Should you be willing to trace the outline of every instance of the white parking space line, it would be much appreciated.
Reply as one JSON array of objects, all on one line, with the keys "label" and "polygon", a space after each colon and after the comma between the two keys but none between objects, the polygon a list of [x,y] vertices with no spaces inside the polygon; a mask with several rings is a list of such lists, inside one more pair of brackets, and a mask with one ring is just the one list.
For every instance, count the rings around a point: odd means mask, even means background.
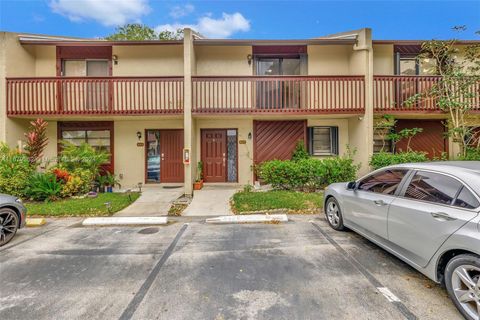
[{"label": "white parking space line", "polygon": [[377,290],[383,294],[387,299],[390,302],[400,302],[402,301],[387,288],[385,287],[377,287]]}]

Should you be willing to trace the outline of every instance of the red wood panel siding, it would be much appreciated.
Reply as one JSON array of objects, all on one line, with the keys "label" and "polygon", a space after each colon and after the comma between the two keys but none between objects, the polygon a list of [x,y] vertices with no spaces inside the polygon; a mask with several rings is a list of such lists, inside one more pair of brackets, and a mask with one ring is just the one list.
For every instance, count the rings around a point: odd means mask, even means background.
[{"label": "red wood panel siding", "polygon": [[184,181],[183,149],[184,141],[184,130],[160,130],[160,149],[161,155],[160,176],[161,174],[160,181],[163,183],[175,183]]},{"label": "red wood panel siding", "polygon": [[226,130],[204,129],[201,136],[201,143],[202,147],[201,151],[204,173],[203,173],[205,182],[226,182],[227,178],[226,157],[227,148],[226,135]]},{"label": "red wood panel siding", "polygon": [[298,140],[303,140],[306,144],[307,132],[306,120],[301,120],[299,121],[254,121],[254,163],[258,164],[265,161],[275,159],[283,160],[290,159]]},{"label": "red wood panel siding", "polygon": [[61,145],[59,142],[62,138],[62,131],[65,130],[110,130],[110,163],[102,165],[102,169],[109,172],[113,174],[114,172],[114,121],[72,121],[62,122],[58,121],[57,124],[57,152],[60,156],[61,149]]},{"label": "red wood panel siding", "polygon": [[[423,128],[423,132],[416,135],[412,140],[409,147],[415,151],[420,151],[427,152],[429,158],[440,157],[443,152],[448,152],[448,141],[445,137],[444,133],[445,131],[445,127],[441,120],[419,120],[401,119],[398,120],[395,128],[397,132],[406,128]],[[396,151],[406,151],[407,147],[407,139],[403,139],[396,144]]]}]

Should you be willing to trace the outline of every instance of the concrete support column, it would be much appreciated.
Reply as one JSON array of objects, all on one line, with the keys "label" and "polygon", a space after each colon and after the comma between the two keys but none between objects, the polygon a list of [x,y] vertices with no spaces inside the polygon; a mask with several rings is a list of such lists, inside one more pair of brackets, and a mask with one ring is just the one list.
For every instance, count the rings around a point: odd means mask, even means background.
[{"label": "concrete support column", "polygon": [[369,161],[373,153],[373,124],[374,120],[373,103],[373,51],[372,44],[371,29],[360,29],[357,34],[357,43],[354,47],[350,60],[350,70],[351,74],[360,74],[365,76],[365,98],[364,102],[365,108],[365,112],[362,116],[354,117],[349,119],[349,135],[350,147],[356,150],[355,158],[355,162],[360,163],[361,167],[359,173],[361,176],[370,170]]},{"label": "concrete support column", "polygon": [[192,77],[195,73],[196,67],[195,55],[193,41],[193,34],[191,29],[185,27],[184,32],[184,147],[190,151],[190,163],[184,165],[184,177],[185,175],[184,183],[185,195],[191,196],[193,192],[193,183],[195,179],[196,166],[197,162],[195,148],[195,141],[194,136],[195,132],[194,123],[192,116]]}]

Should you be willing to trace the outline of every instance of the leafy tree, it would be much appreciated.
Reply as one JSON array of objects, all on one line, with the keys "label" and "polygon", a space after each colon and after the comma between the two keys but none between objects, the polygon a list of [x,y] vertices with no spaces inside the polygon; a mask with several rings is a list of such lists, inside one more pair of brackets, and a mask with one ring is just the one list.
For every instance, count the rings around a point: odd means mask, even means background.
[{"label": "leafy tree", "polygon": [[465,157],[468,150],[476,138],[475,132],[480,126],[474,123],[469,115],[471,110],[476,107],[476,104],[480,96],[478,90],[475,90],[480,82],[480,44],[477,43],[460,48],[456,40],[441,41],[439,40],[432,40],[423,43],[421,53],[418,59],[433,59],[435,63],[436,74],[441,76],[433,86],[424,92],[414,95],[407,100],[407,104],[411,104],[423,99],[434,99],[441,110],[449,115],[447,122],[447,135],[453,139],[454,143],[458,145],[460,151],[458,156]]},{"label": "leafy tree", "polygon": [[179,40],[183,38],[183,30],[179,29],[174,32],[166,30],[157,32],[152,28],[146,25],[136,23],[131,24],[126,24],[122,26],[117,27],[114,33],[104,38],[107,40],[116,41],[126,40],[130,41],[153,40]]}]

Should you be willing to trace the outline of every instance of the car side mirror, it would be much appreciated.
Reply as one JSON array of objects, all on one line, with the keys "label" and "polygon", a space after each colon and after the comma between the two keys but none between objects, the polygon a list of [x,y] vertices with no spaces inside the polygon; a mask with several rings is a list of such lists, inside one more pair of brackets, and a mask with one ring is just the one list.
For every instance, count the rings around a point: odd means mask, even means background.
[{"label": "car side mirror", "polygon": [[347,190],[355,190],[357,185],[355,181],[350,181],[352,182],[348,182],[347,186]]}]

